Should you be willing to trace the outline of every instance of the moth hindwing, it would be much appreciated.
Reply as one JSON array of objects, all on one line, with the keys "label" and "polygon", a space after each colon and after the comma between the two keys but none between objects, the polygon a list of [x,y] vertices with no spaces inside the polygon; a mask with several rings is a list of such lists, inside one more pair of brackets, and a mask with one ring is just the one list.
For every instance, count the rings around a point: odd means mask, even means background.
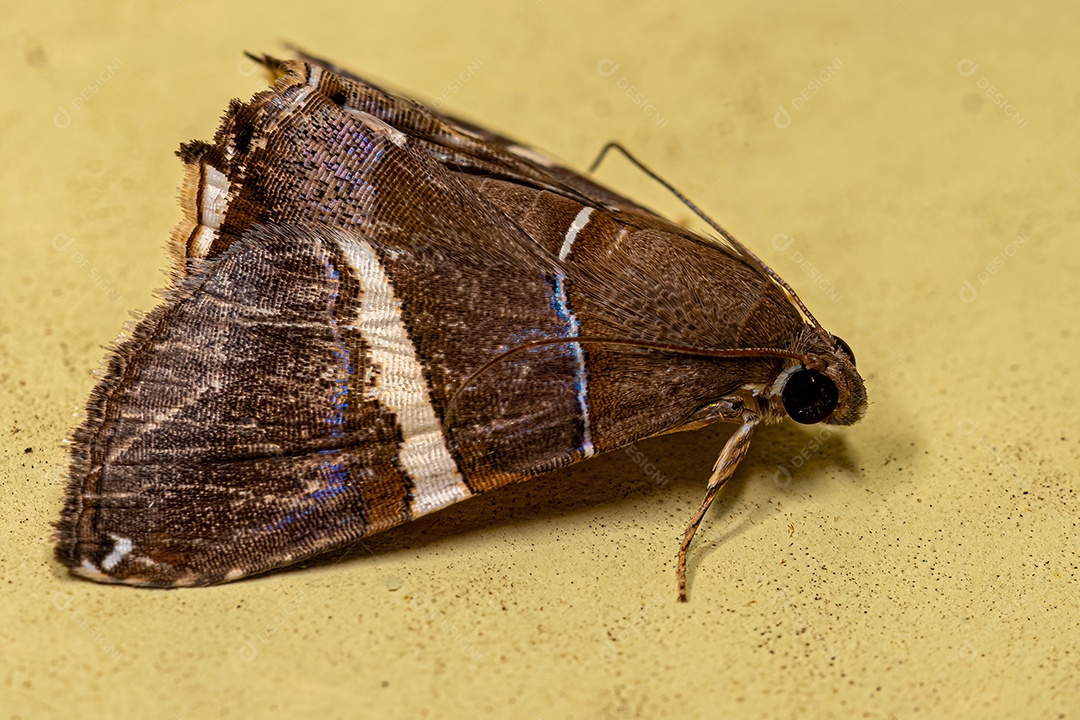
[{"label": "moth hindwing", "polygon": [[276,77],[271,89],[230,106],[213,141],[186,143],[178,153],[184,162],[183,219],[174,232],[175,273],[162,302],[113,348],[74,439],[70,478],[58,531],[57,555],[74,573],[94,580],[163,587],[212,584],[274,569],[332,550],[466,498],[659,434],[724,420],[741,424],[718,460],[705,500],[684,536],[678,572],[685,597],[685,551],[709,503],[744,455],[756,423],[791,417],[799,421],[851,424],[866,410],[866,394],[849,347],[820,326],[790,288],[730,234],[714,240],[692,233],[520,144],[393,94],[319,59],[262,60]]}]

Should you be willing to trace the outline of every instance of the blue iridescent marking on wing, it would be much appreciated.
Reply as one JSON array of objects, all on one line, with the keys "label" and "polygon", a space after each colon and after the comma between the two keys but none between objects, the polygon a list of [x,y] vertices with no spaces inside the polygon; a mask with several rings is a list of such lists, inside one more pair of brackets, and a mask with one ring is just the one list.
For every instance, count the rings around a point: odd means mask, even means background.
[{"label": "blue iridescent marking on wing", "polygon": [[[571,343],[570,347],[576,362],[576,369],[574,386],[580,409],[583,423],[582,444],[579,449],[588,458],[596,453],[592,443],[587,393],[587,381],[584,351],[579,343]],[[580,325],[570,306],[566,286],[567,277],[560,272],[553,281],[554,291],[550,301],[557,315],[567,325],[566,338],[573,338],[579,335]]]},{"label": "blue iridescent marking on wing", "polygon": [[328,261],[323,262],[324,275],[333,288],[328,299],[328,314],[336,346],[333,351],[335,360],[341,372],[335,380],[330,402],[332,410],[326,421],[331,427],[330,432],[332,438],[344,438],[345,417],[348,407],[348,393],[349,381],[354,371],[350,357],[349,349],[341,335],[335,314],[336,304],[338,299],[339,275],[336,267]]},{"label": "blue iridescent marking on wing", "polygon": [[[333,356],[339,372],[333,383],[330,399],[330,412],[326,417],[330,438],[343,439],[349,399],[349,380],[354,372],[348,347],[340,333],[335,315],[340,275],[331,262],[325,260],[323,264],[324,275],[332,288],[327,301],[328,315],[334,338]],[[301,497],[310,503],[307,507],[289,513],[279,520],[260,529],[265,532],[278,530],[311,514],[323,503],[351,489],[349,471],[346,465],[336,460],[341,451],[340,447],[318,451],[323,458],[317,467],[318,488]]]},{"label": "blue iridescent marking on wing", "polygon": [[[318,509],[319,505],[333,497],[349,490],[349,473],[347,468],[341,463],[326,459],[319,464],[317,470],[320,481],[318,489],[305,495],[305,499],[312,502],[306,507],[289,513],[279,520],[259,529],[264,532],[270,532],[278,530],[309,515]],[[320,455],[332,456],[339,454],[341,450],[334,449],[320,451]]]},{"label": "blue iridescent marking on wing", "polygon": [[[321,502],[347,491],[349,487],[349,473],[344,464],[334,461],[329,457],[321,462],[318,469],[320,476],[325,480],[323,487],[309,494],[309,497],[317,502]],[[342,451],[335,449],[321,451],[320,454],[330,456],[336,456]]]},{"label": "blue iridescent marking on wing", "polygon": [[[305,148],[303,154],[305,161],[334,177],[344,181],[347,186],[344,191],[348,196],[351,205],[358,208],[367,208],[373,204],[378,190],[367,177],[372,166],[379,162],[384,153],[384,147],[365,132],[357,132],[356,128],[347,124],[341,126],[336,137],[331,140],[332,146],[346,148],[345,152],[348,157],[361,159],[359,164],[349,164],[336,157],[328,156],[323,149]],[[302,195],[298,200],[317,210],[331,214],[338,213],[341,199],[338,193],[321,193],[308,197]]]}]

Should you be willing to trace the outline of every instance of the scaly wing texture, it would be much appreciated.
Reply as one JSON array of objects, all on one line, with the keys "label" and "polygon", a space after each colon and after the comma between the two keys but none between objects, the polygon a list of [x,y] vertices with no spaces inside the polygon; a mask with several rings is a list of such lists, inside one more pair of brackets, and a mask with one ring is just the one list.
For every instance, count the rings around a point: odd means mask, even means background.
[{"label": "scaly wing texture", "polygon": [[[318,64],[291,62],[274,65],[279,76],[272,89],[231,105],[213,142],[185,144],[184,220],[174,235],[178,266],[174,286],[110,356],[105,378],[92,393],[85,423],[74,435],[72,472],[59,530],[58,557],[76,572],[96,580],[160,586],[210,584],[284,566],[461,500],[678,426],[689,415],[745,384],[776,376],[777,360],[731,363],[573,342],[579,336],[682,343],[709,348],[787,346],[802,322],[768,278],[719,248],[513,143]],[[489,366],[512,348],[549,339],[567,342],[535,347]]]}]

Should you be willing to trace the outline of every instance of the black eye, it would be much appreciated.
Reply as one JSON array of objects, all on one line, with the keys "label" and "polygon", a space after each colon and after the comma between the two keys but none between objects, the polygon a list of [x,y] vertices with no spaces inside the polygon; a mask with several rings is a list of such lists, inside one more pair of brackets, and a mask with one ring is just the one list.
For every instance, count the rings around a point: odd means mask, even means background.
[{"label": "black eye", "polygon": [[856,362],[854,354],[849,345],[841,338],[837,336],[833,336],[834,340],[834,349],[839,350],[846,354],[851,361],[853,366],[856,365]]},{"label": "black eye", "polygon": [[782,392],[783,404],[789,416],[797,422],[804,424],[815,424],[827,418],[834,410],[838,402],[838,391],[833,381],[823,374],[813,370],[803,369],[794,373],[787,381]]}]

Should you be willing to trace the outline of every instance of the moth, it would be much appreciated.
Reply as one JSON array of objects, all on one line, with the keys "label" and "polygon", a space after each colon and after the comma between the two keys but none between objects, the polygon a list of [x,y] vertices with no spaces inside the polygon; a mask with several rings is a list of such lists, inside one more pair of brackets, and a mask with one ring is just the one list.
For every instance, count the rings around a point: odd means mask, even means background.
[{"label": "moth", "polygon": [[868,399],[850,347],[819,324],[788,284],[721,227],[716,237],[693,233],[519,143],[392,93],[323,60],[303,54],[291,61],[259,57],[274,84],[247,102],[232,101],[212,142],[184,143],[183,220],[173,233],[174,273],[158,304],[113,345],[80,427],[73,432],[69,485],[57,531],[56,557],[76,574],[96,581],[158,587],[210,585],[273,570],[332,550],[460,501],[653,436],[723,422],[738,424],[717,459],[704,500],[686,530],[676,563],[680,597],[686,598],[686,557],[690,542],[713,498],[746,454],[755,426],[789,417],[798,422],[849,425],[863,417]]}]

